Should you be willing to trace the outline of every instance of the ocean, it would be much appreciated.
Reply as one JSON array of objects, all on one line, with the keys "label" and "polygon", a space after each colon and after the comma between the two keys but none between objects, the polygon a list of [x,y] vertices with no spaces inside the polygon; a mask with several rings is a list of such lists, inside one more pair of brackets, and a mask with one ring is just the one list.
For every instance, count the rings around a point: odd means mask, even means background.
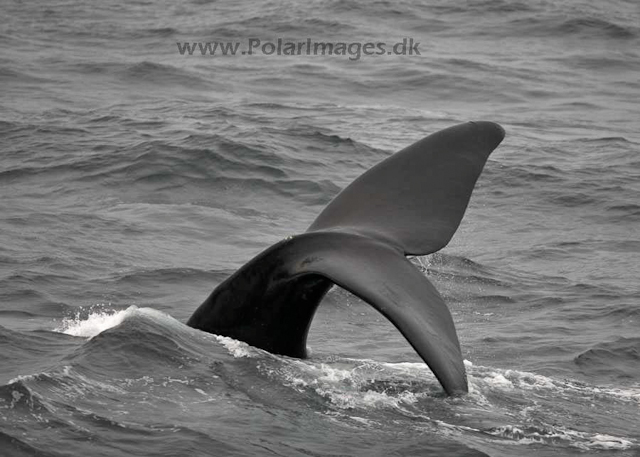
[{"label": "ocean", "polygon": [[[232,2],[199,0],[181,2],[56,0],[46,3],[0,0],[0,456],[79,456],[640,456],[640,6],[634,1],[385,0]],[[470,388],[469,394],[450,398],[399,331],[372,307],[336,286],[319,307],[309,334],[310,357],[303,360],[273,354],[232,339],[195,330],[184,324],[213,288],[265,248],[306,228],[337,193],[374,164],[433,132],[472,119],[501,123],[507,136],[488,161],[458,232],[443,251],[411,259],[444,296],[458,330]]]}]

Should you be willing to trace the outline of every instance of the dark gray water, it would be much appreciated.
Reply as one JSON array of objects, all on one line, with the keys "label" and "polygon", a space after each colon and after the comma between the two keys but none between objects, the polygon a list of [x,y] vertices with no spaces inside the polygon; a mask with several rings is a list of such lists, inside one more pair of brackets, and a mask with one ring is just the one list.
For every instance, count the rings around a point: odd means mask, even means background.
[{"label": "dark gray water", "polygon": [[[634,456],[640,454],[640,260],[640,9],[634,1],[588,2],[418,1],[227,2],[0,2],[0,456],[419,455],[563,456],[568,455]],[[459,232],[442,252],[414,260],[444,295],[456,322],[472,390],[466,398],[446,398],[439,384],[395,328],[366,304],[338,288],[331,291],[320,308],[310,334],[311,358],[303,361],[272,355],[235,341],[192,330],[183,324],[214,286],[271,243],[305,230],[326,203],[356,176],[395,151],[436,130],[473,119],[501,122],[508,135],[486,166]],[[359,55],[295,55],[180,55],[184,43],[235,42],[245,51],[251,38],[274,43],[278,40],[393,44],[413,37],[422,55]]]}]

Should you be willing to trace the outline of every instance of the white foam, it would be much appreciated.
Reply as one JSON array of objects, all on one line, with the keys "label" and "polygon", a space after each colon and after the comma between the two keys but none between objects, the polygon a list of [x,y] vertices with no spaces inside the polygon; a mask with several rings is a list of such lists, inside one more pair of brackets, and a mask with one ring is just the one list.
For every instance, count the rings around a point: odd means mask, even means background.
[{"label": "white foam", "polygon": [[512,389],[514,386],[512,382],[508,380],[505,376],[499,373],[491,372],[490,376],[486,376],[485,379],[491,387],[496,387],[506,389]]},{"label": "white foam", "polygon": [[[301,392],[313,392],[325,398],[333,406],[332,410],[355,410],[394,409],[410,417],[420,417],[423,425],[427,423],[437,424],[440,433],[486,434],[509,440],[503,442],[515,445],[532,445],[568,446],[584,450],[621,450],[633,448],[638,444],[631,438],[578,431],[552,423],[553,411],[547,411],[536,399],[535,392],[545,398],[568,398],[590,396],[604,397],[611,396],[618,400],[636,401],[638,392],[634,389],[624,390],[599,386],[590,386],[576,381],[562,380],[527,372],[474,365],[465,360],[465,367],[469,375],[470,395],[446,400],[446,408],[457,417],[461,414],[468,415],[471,409],[481,416],[487,413],[493,420],[506,424],[489,430],[444,422],[436,417],[427,417],[420,402],[441,391],[438,382],[425,364],[412,362],[386,363],[369,360],[341,358],[325,362],[279,358],[277,364],[266,363],[261,367],[268,369],[270,375],[277,377],[287,385]],[[514,398],[525,398],[530,400],[519,405],[515,415],[508,400],[504,405],[500,400],[502,392]],[[531,417],[534,413],[540,423],[532,426]],[[545,421],[547,414],[551,419]]]},{"label": "white foam", "polygon": [[10,409],[12,409],[16,406],[14,405],[19,402],[24,395],[25,394],[20,393],[19,391],[13,390],[11,394],[12,396],[12,400],[10,405]]},{"label": "white foam", "polygon": [[95,305],[90,308],[88,315],[84,316],[81,309],[72,317],[64,318],[58,327],[54,328],[54,331],[74,336],[89,338],[93,337],[108,329],[112,328],[120,324],[127,319],[137,315],[142,315],[163,325],[174,325],[180,327],[185,327],[170,316],[160,311],[150,308],[139,308],[133,305],[123,310],[118,310],[110,309],[105,305]]},{"label": "white foam", "polygon": [[547,430],[533,428],[524,430],[516,426],[509,425],[496,428],[487,432],[492,435],[510,439],[519,444],[550,444],[565,443],[569,446],[583,450],[625,450],[634,446],[633,442],[627,439],[604,434],[596,434],[592,435],[588,433],[567,429],[560,427],[551,427]]},{"label": "white foam", "polygon": [[241,341],[228,337],[221,336],[219,335],[215,335],[216,340],[220,343],[236,358],[251,358],[258,357],[261,351]]},{"label": "white foam", "polygon": [[315,388],[315,391],[326,398],[335,406],[341,409],[347,409],[360,408],[364,409],[381,408],[392,408],[399,409],[402,403],[408,404],[412,404],[418,401],[418,397],[414,394],[410,392],[405,392],[395,395],[391,395],[384,392],[379,392],[368,390],[364,392],[354,391],[346,391],[338,389],[333,386],[326,384]]},{"label": "white foam", "polygon": [[371,360],[342,358],[328,362],[315,362],[308,360],[286,359],[280,358],[277,364],[263,364],[262,369],[267,370],[270,375],[278,378],[287,385],[301,392],[314,392],[329,401],[331,405],[340,410],[365,409],[398,409],[414,415],[405,408],[417,403],[422,398],[429,395],[431,388],[423,389],[424,385],[437,387],[437,380],[433,377],[425,382],[425,378],[428,370],[424,364],[408,362],[404,363],[392,363],[376,362]]},{"label": "white foam", "polygon": [[624,439],[608,435],[598,434],[593,436],[588,444],[588,448],[604,449],[617,450],[621,450],[628,449],[633,446],[633,443],[629,440]]},{"label": "white foam", "polygon": [[96,310],[89,313],[86,318],[81,317],[79,310],[75,316],[63,319],[60,326],[54,329],[54,331],[74,336],[91,338],[108,329],[117,326],[136,311],[138,307],[132,306],[124,310],[114,310],[106,309],[102,306],[98,306]]},{"label": "white foam", "polygon": [[556,379],[535,373],[505,369],[499,369],[465,364],[467,369],[470,388],[473,392],[489,390],[510,390],[515,388],[523,390],[538,391],[550,390],[559,393],[565,392],[579,395],[583,397],[597,396],[602,397],[610,397],[620,401],[640,402],[640,388],[633,387],[623,388],[595,386],[568,379]]}]

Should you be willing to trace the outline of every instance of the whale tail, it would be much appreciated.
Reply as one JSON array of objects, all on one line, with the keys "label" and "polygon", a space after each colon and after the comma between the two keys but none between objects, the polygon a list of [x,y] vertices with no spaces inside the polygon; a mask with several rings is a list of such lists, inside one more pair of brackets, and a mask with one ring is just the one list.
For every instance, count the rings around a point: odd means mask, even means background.
[{"label": "whale tail", "polygon": [[396,153],[364,173],[333,199],[304,234],[284,240],[261,253],[218,286],[189,319],[188,325],[212,333],[233,337],[275,353],[298,357],[305,357],[307,333],[317,306],[330,287],[335,283],[367,302],[392,322],[429,366],[448,394],[466,393],[468,389],[463,361],[453,320],[441,296],[427,278],[406,259],[405,255],[426,255],[443,248],[451,239],[461,222],[475,184],[490,154],[504,138],[504,131],[499,125],[489,122],[470,122],[439,131]]}]

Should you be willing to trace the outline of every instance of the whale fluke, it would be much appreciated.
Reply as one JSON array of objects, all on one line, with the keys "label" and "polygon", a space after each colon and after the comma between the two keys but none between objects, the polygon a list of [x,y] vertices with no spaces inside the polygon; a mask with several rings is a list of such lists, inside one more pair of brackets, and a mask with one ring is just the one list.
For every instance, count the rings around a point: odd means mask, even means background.
[{"label": "whale fluke", "polygon": [[428,255],[446,246],[459,226],[474,186],[489,155],[504,138],[504,131],[499,125],[489,122],[470,122],[439,131],[394,154],[360,176],[329,203],[305,233],[284,240],[262,252],[217,287],[189,319],[187,325],[212,333],[232,337],[272,352],[295,357],[305,357],[307,333],[317,306],[333,284],[343,287],[373,306],[394,324],[429,366],[448,394],[466,393],[468,387],[459,343],[452,318],[441,296],[430,282],[404,255]]},{"label": "whale fluke", "polygon": [[319,230],[333,228],[384,237],[398,243],[407,255],[425,255],[443,248],[450,240],[460,224],[475,184],[489,155],[504,138],[504,130],[499,125],[489,122],[470,122],[439,131],[417,142],[376,165],[359,177],[339,194],[321,213],[308,230]]}]

